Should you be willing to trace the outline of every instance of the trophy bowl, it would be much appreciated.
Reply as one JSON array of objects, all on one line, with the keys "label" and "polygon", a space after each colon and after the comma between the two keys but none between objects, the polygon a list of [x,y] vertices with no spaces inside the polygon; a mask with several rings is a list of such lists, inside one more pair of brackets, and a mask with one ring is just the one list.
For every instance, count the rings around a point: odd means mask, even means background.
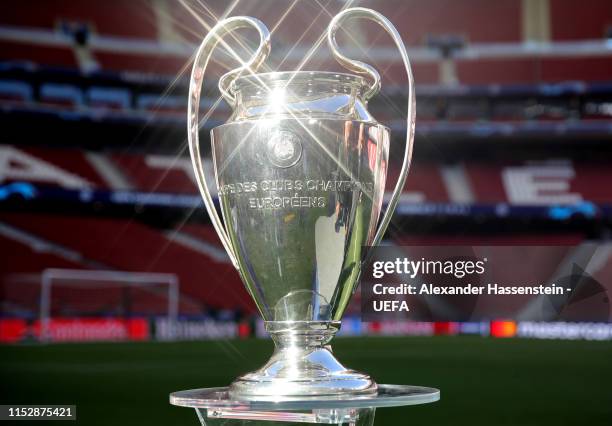
[{"label": "trophy bowl", "polygon": [[[270,360],[260,369],[241,376],[230,385],[229,392],[235,398],[260,400],[299,397],[345,397],[377,393],[377,385],[368,375],[348,369],[335,358],[328,344],[340,327],[341,318],[357,286],[366,247],[379,242],[388,224],[404,184],[411,158],[414,129],[414,95],[412,75],[404,46],[394,26],[382,15],[367,9],[345,9],[331,21],[327,35],[331,51],[338,62],[357,74],[310,71],[256,73],[269,51],[269,34],[264,24],[254,18],[238,17],[223,20],[208,33],[197,54],[191,78],[189,105],[189,146],[198,185],[213,224],[242,280],[264,320],[266,329],[275,343],[275,350]],[[408,132],[403,168],[385,213],[380,221],[388,164],[390,131],[368,112],[367,103],[380,89],[380,77],[373,67],[340,54],[334,34],[348,18],[366,18],[382,25],[395,41],[406,66],[409,79]],[[206,181],[199,146],[199,103],[204,73],[212,50],[230,31],[246,27],[257,29],[260,39],[259,48],[243,66],[221,77],[218,88],[234,110],[229,120],[211,131],[212,156],[222,220],[218,215]]]}]

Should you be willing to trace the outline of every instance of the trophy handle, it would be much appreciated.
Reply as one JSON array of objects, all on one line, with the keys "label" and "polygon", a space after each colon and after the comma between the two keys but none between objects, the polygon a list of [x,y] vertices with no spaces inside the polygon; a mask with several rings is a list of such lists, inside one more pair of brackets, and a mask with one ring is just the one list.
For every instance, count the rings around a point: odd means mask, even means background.
[{"label": "trophy handle", "polygon": [[235,99],[227,89],[233,80],[245,71],[252,72],[256,71],[267,57],[270,50],[270,35],[266,26],[260,21],[254,18],[238,16],[219,21],[208,33],[197,50],[195,57],[190,79],[188,107],[188,143],[193,167],[198,187],[208,213],[215,229],[234,266],[238,269],[237,257],[223,224],[217,212],[205,178],[203,164],[200,151],[199,136],[199,104],[205,71],[213,51],[219,43],[227,47],[222,38],[233,31],[242,28],[249,28],[254,29],[258,32],[260,40],[259,46],[250,59],[243,63],[232,50],[228,49],[233,55],[237,59],[241,62],[241,66],[229,72],[222,77],[219,84],[223,97],[231,104],[235,104]]},{"label": "trophy handle", "polygon": [[398,202],[407,177],[412,157],[415,127],[415,114],[416,106],[413,76],[410,63],[405,46],[398,32],[392,23],[381,14],[371,9],[357,7],[345,9],[333,18],[328,28],[327,35],[328,43],[334,57],[341,65],[351,71],[369,76],[372,81],[370,88],[363,94],[366,101],[375,95],[380,90],[381,84],[379,73],[370,65],[363,62],[351,59],[343,55],[339,50],[336,40],[336,33],[343,23],[352,18],[361,18],[371,20],[382,26],[394,41],[399,51],[407,73],[409,92],[407,114],[407,124],[406,147],[402,166],[399,177],[387,207],[371,245],[377,245],[381,240],[389,224]]}]

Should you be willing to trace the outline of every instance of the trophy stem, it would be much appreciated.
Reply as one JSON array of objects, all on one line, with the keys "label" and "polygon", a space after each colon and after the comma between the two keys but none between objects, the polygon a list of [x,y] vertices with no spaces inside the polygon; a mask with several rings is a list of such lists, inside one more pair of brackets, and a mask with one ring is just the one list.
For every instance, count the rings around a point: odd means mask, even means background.
[{"label": "trophy stem", "polygon": [[262,400],[283,398],[336,396],[341,395],[367,395],[377,392],[377,385],[369,376],[346,368],[334,357],[328,344],[340,327],[340,321],[267,321],[265,325],[275,344],[275,350],[270,360],[260,369],[238,378],[230,387],[230,394],[237,398]]},{"label": "trophy stem", "polygon": [[320,348],[326,346],[331,340],[340,328],[341,321],[266,321],[265,326],[266,330],[270,335],[275,344],[277,351],[281,351],[298,348],[302,349],[311,348]]}]

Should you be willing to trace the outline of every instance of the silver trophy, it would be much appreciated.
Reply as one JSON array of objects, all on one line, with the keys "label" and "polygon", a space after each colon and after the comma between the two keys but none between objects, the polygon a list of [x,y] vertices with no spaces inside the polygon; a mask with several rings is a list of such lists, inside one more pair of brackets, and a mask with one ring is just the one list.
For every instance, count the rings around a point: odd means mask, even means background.
[{"label": "silver trophy", "polygon": [[[276,347],[271,359],[261,368],[237,378],[228,389],[231,397],[242,400],[317,397],[354,397],[376,394],[379,386],[368,375],[344,367],[332,354],[329,343],[340,327],[341,319],[358,283],[366,246],[378,244],[388,226],[407,176],[413,148],[415,109],[413,78],[405,47],[395,27],[381,14],[365,8],[350,8],[333,17],[327,31],[327,41],[335,60],[354,74],[311,71],[256,73],[270,52],[270,33],[261,21],[248,17],[234,17],[221,21],[210,31],[197,51],[190,82],[188,127],[190,153],[199,189],[213,224],[231,260],[263,318]],[[408,75],[407,139],[401,174],[380,222],[388,163],[390,131],[368,112],[367,103],[381,89],[380,76],[372,66],[346,57],[339,50],[335,36],[345,21],[360,17],[376,22],[386,30],[397,45]],[[259,46],[247,62],[219,79],[219,90],[234,111],[229,120],[211,131],[212,157],[223,221],[218,215],[206,180],[199,144],[199,105],[204,76],[212,51],[230,33],[239,28],[256,29],[260,39]]]}]

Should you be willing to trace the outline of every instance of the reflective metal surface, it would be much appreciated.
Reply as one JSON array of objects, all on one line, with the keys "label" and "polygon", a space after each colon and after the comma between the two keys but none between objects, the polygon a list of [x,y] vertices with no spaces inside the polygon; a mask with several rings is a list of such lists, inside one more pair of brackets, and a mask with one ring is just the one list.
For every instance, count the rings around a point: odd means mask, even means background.
[{"label": "reflective metal surface", "polygon": [[[244,282],[266,321],[314,321],[339,320],[355,287],[363,255],[361,247],[370,243],[375,232],[384,192],[389,146],[389,130],[374,121],[362,121],[352,118],[358,115],[355,96],[356,87],[348,83],[346,88],[347,94],[331,90],[340,84],[316,83],[320,74],[323,81],[334,76],[320,73],[311,79],[319,88],[311,96],[301,96],[306,86],[291,84],[282,89],[254,90],[252,96],[237,92],[238,101],[242,100],[241,119],[212,129],[213,157],[221,207],[226,228]],[[274,113],[276,95],[282,98],[282,112]]]},{"label": "reflective metal surface", "polygon": [[[403,187],[411,157],[414,126],[414,94],[408,60],[396,30],[382,15],[367,9],[353,8],[342,12],[329,24],[328,39],[334,56],[341,64],[367,77],[327,72],[253,73],[268,55],[269,35],[262,23],[251,18],[232,18],[228,29],[220,22],[205,39],[196,56],[190,87],[189,120],[189,145],[197,181],[214,226],[249,292],[256,304],[276,345],[274,355],[263,368],[239,378],[230,386],[230,392],[237,397],[263,400],[286,397],[376,394],[377,386],[369,376],[344,368],[333,356],[328,345],[357,285],[364,256],[363,247],[377,243],[384,233]],[[378,228],[387,172],[390,130],[377,122],[367,110],[367,100],[380,89],[380,77],[371,66],[347,58],[340,53],[335,42],[335,34],[342,22],[352,17],[374,20],[386,29],[397,44],[407,67],[410,89],[407,144],[402,171],[386,212]],[[262,42],[248,64],[223,76],[219,84],[222,94],[233,105],[233,113],[227,123],[211,130],[212,153],[223,223],[218,216],[205,180],[198,138],[199,99],[204,74],[212,48],[223,34],[247,26],[256,27]],[[236,77],[243,71],[252,71],[243,77]]]},{"label": "reflective metal surface", "polygon": [[230,389],[232,396],[246,399],[269,400],[276,400],[280,397],[289,398],[309,396],[321,397],[348,394],[355,396],[374,394],[377,389],[376,383],[367,375],[346,368],[335,359],[327,345],[339,327],[339,322],[317,321],[272,321],[265,324],[275,344],[275,351],[270,360],[260,369],[242,376],[231,384]]}]

